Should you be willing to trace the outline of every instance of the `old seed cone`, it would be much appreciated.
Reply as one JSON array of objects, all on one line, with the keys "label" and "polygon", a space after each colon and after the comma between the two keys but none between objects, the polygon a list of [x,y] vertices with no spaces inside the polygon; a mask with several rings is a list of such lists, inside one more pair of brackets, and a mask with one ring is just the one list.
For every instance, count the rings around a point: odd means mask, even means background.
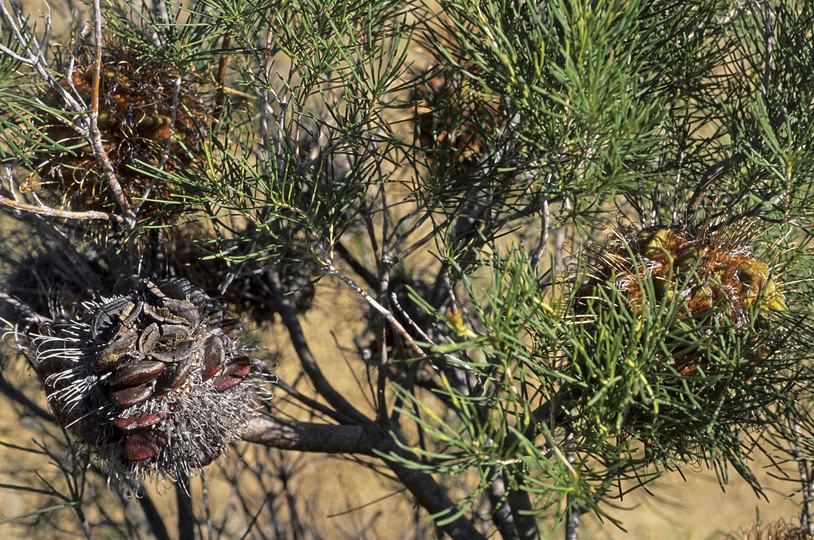
[{"label": "old seed cone", "polygon": [[254,411],[254,397],[260,388],[259,364],[236,343],[241,328],[237,322],[224,319],[221,305],[182,278],[155,283],[142,279],[130,278],[119,283],[117,294],[113,297],[86,303],[86,312],[78,319],[58,321],[46,326],[37,343],[35,368],[44,385],[48,399],[59,421],[107,460],[111,477],[140,478],[151,475],[172,479],[191,474],[222,454],[231,442],[240,437]]}]

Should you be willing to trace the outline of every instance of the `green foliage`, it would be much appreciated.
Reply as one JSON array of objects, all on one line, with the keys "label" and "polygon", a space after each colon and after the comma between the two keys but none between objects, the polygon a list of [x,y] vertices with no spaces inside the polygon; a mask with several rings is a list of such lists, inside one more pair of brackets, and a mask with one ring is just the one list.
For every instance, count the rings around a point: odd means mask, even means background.
[{"label": "green foliage", "polygon": [[[811,250],[814,155],[814,5],[811,1],[764,3],[658,0],[441,0],[436,3],[417,0],[199,0],[183,3],[116,0],[101,9],[106,29],[101,43],[72,27],[59,37],[35,35],[31,20],[7,14],[0,37],[0,142],[7,171],[0,192],[4,208],[48,237],[71,264],[71,273],[88,279],[78,290],[94,299],[108,296],[121,273],[160,279],[181,276],[238,307],[261,301],[271,316],[248,321],[258,327],[280,316],[311,387],[285,386],[288,398],[331,427],[381,434],[376,443],[345,452],[391,470],[444,531],[460,538],[511,522],[521,538],[534,538],[539,518],[566,521],[581,509],[621,523],[615,500],[670,471],[703,463],[726,483],[730,466],[760,494],[763,486],[751,460],[770,442],[803,465],[811,461],[814,437],[809,391],[812,327]],[[369,383],[363,406],[335,391],[315,359],[297,319],[296,295],[331,277],[362,300],[353,320],[368,322],[367,332],[336,348]],[[767,270],[757,292],[740,314],[713,293],[750,278],[735,267],[702,272],[714,235],[734,231],[726,248]],[[661,275],[640,231],[694,230],[690,262],[667,249]],[[48,291],[46,300],[11,321],[22,329],[86,302]],[[96,47],[128,68],[125,76],[104,82],[100,103],[91,103]],[[148,104],[123,91],[136,80],[158,97]],[[56,162],[82,197],[69,197],[50,168]],[[73,68],[83,67],[87,89],[76,90]],[[703,313],[695,308],[699,295],[711,298]],[[23,297],[7,278],[7,297]],[[108,154],[123,156],[108,171]],[[427,482],[413,484],[406,470]]]}]

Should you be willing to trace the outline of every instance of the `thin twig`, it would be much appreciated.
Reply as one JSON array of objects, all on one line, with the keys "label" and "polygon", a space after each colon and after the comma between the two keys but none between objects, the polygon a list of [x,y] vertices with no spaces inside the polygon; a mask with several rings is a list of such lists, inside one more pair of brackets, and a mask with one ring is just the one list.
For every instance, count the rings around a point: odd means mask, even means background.
[{"label": "thin twig", "polygon": [[279,387],[293,398],[300,402],[314,411],[320,412],[340,423],[344,422],[348,419],[323,404],[304,395],[295,388],[284,381],[278,378],[275,386]]},{"label": "thin twig", "polygon": [[689,200],[687,212],[685,216],[685,223],[692,222],[707,192],[713,181],[733,168],[738,165],[746,159],[746,154],[741,151],[729,157],[725,158],[708,168],[702,177]]},{"label": "thin twig", "polygon": [[69,211],[43,206],[29,204],[20,201],[16,201],[0,195],[0,204],[16,211],[35,214],[49,217],[53,217],[76,220],[105,220],[114,221],[118,223],[123,223],[124,219],[119,215],[111,213],[99,211]]},{"label": "thin twig", "polygon": [[547,198],[543,200],[542,207],[542,228],[538,244],[530,260],[531,271],[535,272],[547,246],[548,241],[550,222],[549,203]]},{"label": "thin twig", "polygon": [[413,351],[418,356],[425,357],[426,355],[423,350],[414,343],[412,337],[390,311],[373,298],[363,289],[350,278],[338,270],[329,259],[325,269],[325,274],[337,277],[363,298],[367,302],[389,322],[398,333],[402,335]]},{"label": "thin twig", "polygon": [[764,100],[768,95],[771,81],[772,69],[773,46],[774,38],[768,5],[762,8],[758,11],[756,8],[757,1],[749,0],[749,8],[755,21],[759,23],[762,21],[763,25],[762,33],[765,41],[765,62],[764,71],[762,79],[763,95]]},{"label": "thin twig", "polygon": [[336,242],[334,245],[334,250],[367,285],[378,292],[379,283],[378,282],[375,275],[369,270],[357,259],[353,256],[341,242]]},{"label": "thin twig", "polygon": [[[794,445],[793,454],[797,462],[801,485],[801,489],[803,500],[800,517],[800,525],[803,532],[809,536],[814,535],[814,522],[811,511],[814,500],[814,479],[811,474],[809,463],[798,445]],[[793,428],[798,441],[802,436],[799,422],[795,422]]]},{"label": "thin twig", "polygon": [[[216,77],[217,86],[216,91],[214,114],[214,118],[219,118],[225,101],[225,79],[227,62],[229,55],[227,51],[231,44],[231,36],[227,34],[222,38],[221,48],[224,50],[220,57]],[[269,55],[271,34],[269,31],[267,38],[267,47],[265,53],[268,60]],[[267,66],[267,81],[268,79],[268,64]],[[267,97],[263,98],[267,101]]]},{"label": "thin twig", "polygon": [[14,385],[7,381],[3,374],[0,372],[0,392],[9,399],[20,404],[23,408],[26,414],[32,414],[50,423],[55,423],[55,419],[53,415],[38,405]]},{"label": "thin twig", "polygon": [[397,257],[398,261],[402,261],[423,245],[434,238],[437,234],[436,230],[440,230],[448,225],[449,219],[445,220],[439,225],[431,230],[421,238],[400,252]]},{"label": "thin twig", "polygon": [[[162,171],[168,161],[173,143],[175,139],[175,127],[177,119],[177,114],[179,103],[179,99],[182,80],[180,74],[176,80],[174,86],[174,90],[168,139],[161,159],[157,167],[158,171]],[[143,205],[149,197],[152,190],[159,181],[159,175],[154,175],[149,185],[141,195],[140,199],[133,212],[138,215]]]},{"label": "thin twig", "polygon": [[94,39],[96,50],[96,56],[94,72],[94,83],[92,105],[92,113],[88,115],[90,135],[89,139],[95,155],[102,167],[109,187],[115,199],[125,216],[125,221],[131,228],[135,226],[136,219],[129,201],[124,192],[103,143],[102,135],[98,126],[100,73],[102,58],[102,15],[100,5],[100,0],[93,0]]},{"label": "thin twig", "polygon": [[676,177],[674,185],[672,223],[673,225],[677,225],[679,217],[678,206],[678,199],[682,173],[682,168],[686,153],[683,149],[679,155],[678,159]]}]

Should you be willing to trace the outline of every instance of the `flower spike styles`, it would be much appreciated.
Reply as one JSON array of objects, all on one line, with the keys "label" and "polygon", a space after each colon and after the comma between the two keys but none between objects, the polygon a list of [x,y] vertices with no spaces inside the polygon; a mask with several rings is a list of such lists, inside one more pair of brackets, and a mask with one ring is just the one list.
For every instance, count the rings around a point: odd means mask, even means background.
[{"label": "flower spike styles", "polygon": [[582,289],[583,295],[596,287],[608,287],[612,278],[613,284],[632,303],[643,301],[647,293],[642,280],[651,282],[657,300],[668,300],[677,293],[688,302],[688,307],[693,316],[712,317],[720,322],[724,313],[732,314],[734,325],[741,328],[750,323],[749,310],[760,300],[760,314],[774,311],[787,311],[785,301],[767,265],[756,258],[746,246],[736,245],[738,237],[722,232],[716,234],[696,233],[688,229],[662,227],[643,230],[631,238],[621,238],[599,254],[594,266],[594,276]]},{"label": "flower spike styles", "polygon": [[787,358],[789,308],[776,275],[750,248],[751,235],[748,226],[717,230],[668,227],[645,229],[635,233],[617,232],[611,241],[594,245],[590,256],[591,274],[575,292],[575,340],[586,346],[571,353],[576,377],[580,380],[584,419],[590,419],[590,431],[601,437],[621,433],[647,442],[647,452],[656,459],[671,460],[705,456],[717,445],[708,433],[737,433],[751,423],[758,423],[763,410],[777,400],[777,385],[792,360]]},{"label": "flower spike styles", "polygon": [[87,311],[80,320],[54,322],[38,340],[35,367],[59,421],[86,443],[98,449],[101,456],[108,461],[110,477],[142,478],[152,475],[173,479],[192,474],[222,454],[230,443],[240,437],[255,409],[254,396],[262,389],[258,363],[246,354],[236,342],[239,332],[237,322],[225,319],[221,305],[185,280],[177,279],[156,283],[134,277],[119,282],[116,296],[86,305]]}]

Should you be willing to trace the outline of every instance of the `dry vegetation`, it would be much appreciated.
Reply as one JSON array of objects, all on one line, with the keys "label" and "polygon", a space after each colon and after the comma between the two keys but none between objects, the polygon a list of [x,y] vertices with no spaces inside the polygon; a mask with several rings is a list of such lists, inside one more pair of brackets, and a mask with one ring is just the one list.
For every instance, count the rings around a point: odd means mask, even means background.
[{"label": "dry vegetation", "polygon": [[[224,538],[241,538],[248,530],[258,538],[422,539],[435,537],[438,532],[424,510],[417,506],[405,488],[373,457],[290,451],[240,442],[190,483],[191,499],[199,523],[210,522]],[[800,508],[800,496],[785,498],[795,485],[786,479],[772,478],[763,483],[768,501],[756,496],[751,486],[733,472],[724,491],[713,471],[704,464],[695,463],[666,475],[653,485],[634,491],[618,502],[625,531],[589,513],[583,515],[579,539],[687,539],[736,538],[746,540],[785,540],[796,537],[795,520]],[[71,507],[58,507],[64,502],[44,494],[51,490],[73,498],[69,491],[86,489],[86,500],[102,501],[91,507],[111,515],[86,514],[88,524],[121,522],[131,508],[145,504],[141,500],[108,490],[97,474],[87,484],[76,486],[60,467],[70,451],[65,433],[53,425],[46,431],[32,430],[37,412],[47,415],[48,405],[35,375],[20,357],[3,366],[1,383],[6,391],[19,390],[37,400],[31,407],[21,407],[19,402],[0,396],[0,524],[0,533],[14,539],[42,529],[51,538],[77,538],[85,535]],[[313,303],[300,319],[305,337],[324,374],[334,388],[364,415],[375,418],[377,411],[371,400],[370,372],[360,360],[360,336],[369,337],[369,306],[338,279],[325,277],[316,283]],[[310,396],[315,394],[279,317],[269,316],[270,322],[259,323],[244,311],[242,317],[258,356],[266,360],[287,391],[278,390],[268,409],[277,416],[307,422],[320,417],[289,396],[288,388]],[[162,517],[171,538],[182,536],[188,514],[178,506],[185,503],[169,483],[147,483],[148,498]],[[585,239],[572,227],[561,227],[546,240],[555,265],[565,267],[568,257]],[[518,230],[493,245],[535,244],[538,231]],[[116,538],[149,532],[102,526],[93,530],[93,538]],[[463,151],[452,159],[454,169],[471,166],[478,161]],[[413,268],[429,267],[435,260],[430,252],[413,255]],[[416,46],[409,55],[417,67],[427,64],[427,52]],[[17,227],[15,220],[0,215],[0,230],[9,233]],[[771,462],[761,455],[752,467],[757,471]],[[116,205],[108,197],[100,207],[108,212]],[[24,1],[24,10],[38,9],[37,1]],[[24,254],[9,254],[4,260],[22,259]],[[198,268],[201,279],[213,266]],[[445,142],[461,152],[455,139]],[[201,527],[195,532],[205,538],[207,528]],[[417,238],[430,230],[425,223]],[[348,270],[349,275],[361,283],[360,276]],[[407,210],[398,210],[392,217],[403,216]],[[389,196],[401,196],[397,186]],[[79,200],[80,208],[93,207]],[[91,153],[81,160],[93,161]],[[543,520],[544,528],[554,520]],[[560,537],[562,526],[553,535]],[[778,453],[772,458],[786,459]]]}]

